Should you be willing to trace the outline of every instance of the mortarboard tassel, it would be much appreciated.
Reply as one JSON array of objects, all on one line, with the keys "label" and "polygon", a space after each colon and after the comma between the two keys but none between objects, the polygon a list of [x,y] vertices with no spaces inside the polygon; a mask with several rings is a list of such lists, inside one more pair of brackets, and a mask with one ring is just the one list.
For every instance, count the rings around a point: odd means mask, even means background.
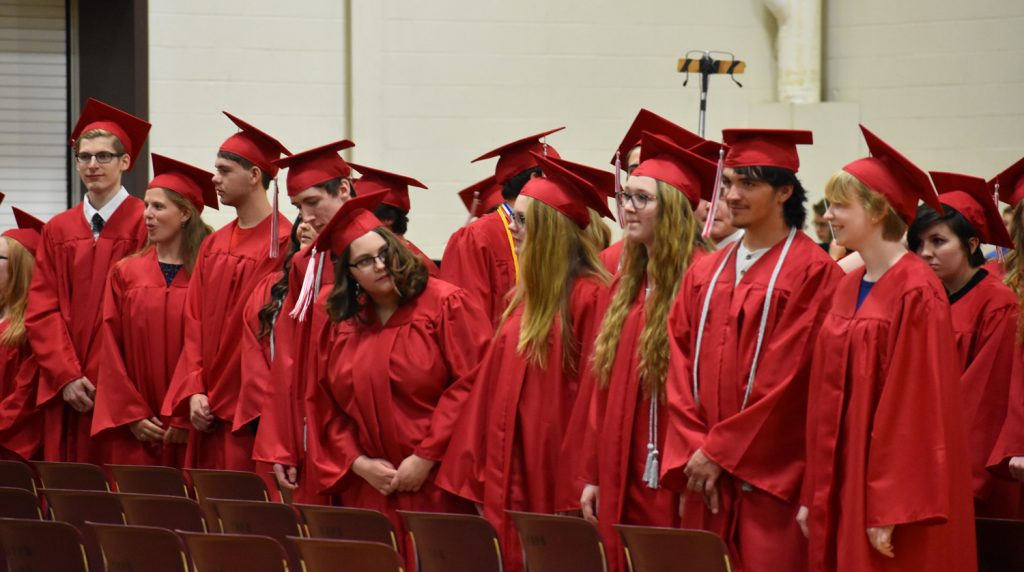
[{"label": "mortarboard tassel", "polygon": [[[996,208],[997,212],[998,211],[1000,199],[999,195],[1000,189],[1000,185],[997,180],[994,185],[994,194],[993,196]],[[1004,258],[1003,247],[995,246],[996,252],[997,261],[1000,265],[1004,265]]]},{"label": "mortarboard tassel", "polygon": [[467,218],[465,225],[468,225],[472,221],[479,206],[479,199],[480,193],[478,190],[474,191],[473,200],[471,204],[470,212]]},{"label": "mortarboard tassel", "polygon": [[314,297],[315,283],[315,277],[319,267],[323,262],[323,256],[318,254],[315,245],[311,247],[310,260],[306,267],[301,287],[295,305],[289,315],[293,319],[303,322]]},{"label": "mortarboard tassel", "polygon": [[272,207],[271,234],[269,253],[269,258],[276,259],[280,254],[279,225],[279,213],[278,186],[276,176],[273,180],[274,191],[273,189]]},{"label": "mortarboard tassel", "polygon": [[647,487],[651,489],[660,489],[660,468],[658,459],[659,453],[657,446],[657,409],[658,395],[656,391],[652,391],[650,399],[649,426],[649,441],[647,445],[648,452],[643,475],[643,480]]},{"label": "mortarboard tassel", "polygon": [[721,180],[724,168],[724,147],[720,147],[719,152],[719,158],[714,183],[715,186],[713,191],[707,217],[701,235],[704,239],[709,237],[714,223],[714,217],[717,210],[717,205],[720,198],[720,192],[722,184]]},{"label": "mortarboard tassel", "polygon": [[620,228],[624,229],[625,227],[623,206],[620,200],[620,194],[622,191],[621,172],[622,174],[620,152],[616,151],[614,167],[615,167],[615,173],[614,190],[615,202],[617,209],[617,218]]}]

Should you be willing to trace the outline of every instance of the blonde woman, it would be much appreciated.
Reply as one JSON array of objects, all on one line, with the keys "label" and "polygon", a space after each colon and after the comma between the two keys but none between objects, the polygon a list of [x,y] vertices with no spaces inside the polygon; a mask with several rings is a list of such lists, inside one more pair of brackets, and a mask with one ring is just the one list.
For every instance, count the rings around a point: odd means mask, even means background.
[{"label": "blonde woman", "polygon": [[512,230],[519,257],[521,276],[489,351],[484,356],[470,396],[438,474],[438,486],[483,506],[483,513],[498,529],[507,571],[522,570],[522,549],[506,509],[550,514],[562,509],[556,494],[561,475],[566,474],[559,448],[580,387],[580,374],[586,366],[607,293],[609,277],[588,237],[592,208],[610,218],[604,195],[582,178],[544,157],[536,159],[545,177],[532,179],[524,187],[513,207]]},{"label": "blonde woman", "polygon": [[593,398],[578,400],[578,407],[589,407],[587,430],[572,429],[565,439],[579,443],[586,438],[586,457],[577,472],[584,483],[580,501],[584,517],[598,523],[609,548],[610,570],[625,570],[625,558],[612,525],[617,523],[662,526],[678,526],[678,493],[658,487],[658,447],[665,437],[664,399],[665,381],[668,368],[668,315],[685,272],[707,249],[701,240],[693,212],[701,197],[708,198],[715,184],[716,165],[660,137],[644,133],[641,162],[618,197],[625,223],[622,268],[612,287],[611,301],[595,343],[592,371],[596,383]]}]

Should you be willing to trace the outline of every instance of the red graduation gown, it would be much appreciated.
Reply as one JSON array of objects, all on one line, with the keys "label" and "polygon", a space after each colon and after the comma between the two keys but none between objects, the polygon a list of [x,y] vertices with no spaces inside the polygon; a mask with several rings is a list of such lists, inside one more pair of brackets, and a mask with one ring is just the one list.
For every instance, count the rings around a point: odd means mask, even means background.
[{"label": "red graduation gown", "polygon": [[[855,308],[864,267],[851,272],[838,285],[816,343],[808,411],[807,464],[801,501],[810,508],[810,571],[943,571],[970,572],[977,569],[970,475],[956,345],[946,294],[931,269],[914,254],[907,253],[877,281],[859,309]],[[895,558],[889,559],[871,548],[865,528],[896,524],[893,539]]]},{"label": "red graduation gown", "polygon": [[517,279],[511,236],[500,214],[496,211],[484,216],[459,229],[450,237],[442,259],[440,278],[464,289],[478,300],[490,317],[494,328],[499,324],[507,302],[506,294],[515,286]]},{"label": "red graduation gown", "polygon": [[[18,346],[0,345],[0,458],[34,459],[42,448],[43,420],[42,411],[37,408],[35,400],[38,389],[39,366],[32,355],[29,343],[26,341]],[[5,320],[0,322],[0,336],[6,331],[10,323]]]},{"label": "red graduation gown", "polygon": [[561,322],[557,317],[548,339],[548,366],[544,368],[529,364],[517,350],[523,311],[522,305],[506,320],[482,361],[470,398],[464,408],[437,477],[437,486],[484,506],[484,516],[495,525],[505,555],[506,571],[522,570],[521,549],[516,531],[504,510],[512,510],[552,514],[560,510],[578,507],[578,493],[570,506],[561,505],[555,492],[572,470],[572,459],[567,460],[560,455],[562,442],[580,385],[580,373],[587,365],[606,302],[608,286],[590,277],[574,281],[569,301],[573,346],[578,352],[573,358],[575,372],[566,372],[563,367]]},{"label": "red graduation gown", "polygon": [[428,272],[431,277],[439,277],[440,270],[436,263],[425,253],[414,244],[403,237],[402,238],[404,244],[411,252],[419,257],[423,261],[427,268]]},{"label": "red graduation gown", "polygon": [[[138,441],[131,432],[128,424],[158,415],[183,346],[184,307],[189,281],[188,271],[182,268],[168,287],[159,265],[155,248],[140,255],[129,257],[116,264],[110,273],[104,299],[101,330],[98,345],[98,370],[102,383],[98,386],[92,429],[93,438],[102,442],[106,462],[117,464],[181,466],[184,459],[184,446]],[[192,427],[187,419],[164,419],[165,426]]]},{"label": "red graduation gown", "polygon": [[191,395],[206,394],[216,422],[210,432],[191,431],[186,457],[186,467],[245,470],[254,470],[251,458],[253,435],[246,427],[237,433],[231,433],[241,383],[241,340],[243,325],[242,310],[253,290],[262,279],[278,269],[282,261],[268,256],[268,237],[273,215],[278,217],[280,249],[287,252],[289,222],[282,214],[274,213],[233,241],[232,236],[238,225],[237,219],[206,238],[200,250],[186,299],[185,312],[185,344],[162,409],[164,415],[188,415]]},{"label": "red graduation gown", "polygon": [[620,264],[622,252],[625,243],[624,239],[614,243],[600,253],[600,259],[608,271],[614,275],[618,273],[620,269]]},{"label": "red graduation gown", "polygon": [[253,451],[254,460],[272,464],[277,463],[298,468],[298,489],[293,492],[294,503],[326,504],[327,498],[318,494],[309,468],[306,464],[306,400],[313,386],[320,333],[328,322],[324,304],[325,298],[333,288],[334,266],[330,253],[326,255],[320,271],[322,275],[319,295],[302,322],[289,316],[298,298],[306,270],[311,260],[311,248],[305,248],[293,257],[289,273],[289,288],[275,326],[275,354],[262,408],[262,415]]},{"label": "red graduation gown", "polygon": [[472,386],[472,373],[490,340],[488,316],[465,291],[440,280],[430,279],[421,296],[400,307],[383,327],[371,309],[325,330],[321,340],[320,362],[310,415],[309,452],[321,493],[338,495],[343,505],[374,509],[386,513],[403,539],[405,531],[395,511],[473,512],[471,504],[438,488],[431,474],[417,493],[394,493],[384,497],[349,469],[360,455],[388,460],[396,467],[411,454],[439,461],[446,450],[457,416]]},{"label": "red graduation gown", "polygon": [[[683,472],[689,459],[699,449],[722,467],[719,514],[713,516],[698,493],[686,492],[683,527],[711,530],[724,538],[738,570],[804,570],[806,543],[795,521],[803,461],[807,386],[814,339],[824,317],[828,298],[843,274],[839,267],[810,239],[798,231],[776,280],[755,379],[746,408],[741,408],[755,351],[767,287],[786,241],[779,242],[754,263],[736,284],[736,254],[728,247],[705,258],[686,275],[669,320],[671,365],[667,386],[669,429],[663,451],[663,485],[684,492],[687,478]],[[705,327],[700,359],[699,408],[693,397],[692,367],[703,303],[710,286],[714,292]],[[729,256],[716,284],[710,285],[714,273]]]},{"label": "red graduation gown", "polygon": [[38,251],[26,316],[29,341],[41,369],[37,402],[44,409],[46,432],[43,455],[48,460],[91,462],[99,460],[99,452],[94,450],[90,436],[92,412],[80,414],[64,402],[61,391],[67,383],[86,375],[96,387],[101,383],[94,368],[95,343],[101,319],[101,307],[107,275],[114,263],[141,248],[145,241],[146,231],[142,218],[143,204],[138,198],[127,197],[106,222],[98,238],[94,240],[90,226],[86,221],[82,204],[57,215],[45,225]]},{"label": "red graduation gown", "polygon": [[278,282],[283,275],[283,271],[275,271],[263,277],[253,289],[242,310],[241,359],[241,383],[233,421],[232,432],[238,432],[251,422],[260,418],[262,408],[269,383],[272,362],[271,337],[258,338],[260,327],[258,313],[269,301],[273,285]]},{"label": "red graduation gown", "polygon": [[1021,518],[1021,486],[1019,482],[997,479],[985,469],[1006,418],[1017,326],[1018,304],[1016,294],[989,273],[963,296],[952,303],[951,312],[962,374],[963,396],[963,415],[968,427],[968,449],[971,455],[972,485],[975,501],[976,516],[996,518]]}]

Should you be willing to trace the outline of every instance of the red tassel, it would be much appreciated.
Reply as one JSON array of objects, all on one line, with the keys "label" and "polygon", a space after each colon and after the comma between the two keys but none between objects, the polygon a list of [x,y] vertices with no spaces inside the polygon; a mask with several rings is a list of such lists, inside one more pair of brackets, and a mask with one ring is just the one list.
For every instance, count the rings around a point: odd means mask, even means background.
[{"label": "red tassel", "polygon": [[277,179],[273,178],[273,184],[272,213],[270,245],[269,252],[269,258],[276,259],[280,253],[279,226],[279,211],[278,188]]},{"label": "red tassel", "polygon": [[622,174],[620,152],[616,151],[614,167],[615,167],[614,198],[617,210],[618,221],[620,228],[624,229],[625,227],[623,206],[619,198],[622,191],[621,172]]}]

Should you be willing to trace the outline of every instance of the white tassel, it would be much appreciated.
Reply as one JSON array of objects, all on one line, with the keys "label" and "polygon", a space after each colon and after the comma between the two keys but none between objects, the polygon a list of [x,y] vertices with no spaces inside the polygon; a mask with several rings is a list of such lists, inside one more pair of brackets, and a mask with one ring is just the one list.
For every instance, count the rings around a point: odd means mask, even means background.
[{"label": "white tassel", "polygon": [[657,392],[652,391],[650,402],[649,427],[649,441],[647,446],[648,452],[643,475],[643,480],[647,487],[651,489],[660,489],[660,475],[659,452],[657,446],[657,403],[658,399]]},{"label": "white tassel", "polygon": [[314,296],[314,285],[317,267],[321,260],[317,255],[316,247],[313,245],[311,253],[310,260],[306,268],[298,297],[294,307],[288,316],[303,323]]},{"label": "white tassel", "polygon": [[701,235],[704,239],[710,236],[714,222],[714,218],[717,211],[717,204],[720,199],[721,181],[724,169],[724,147],[720,147],[719,154],[719,158],[714,183],[714,188],[706,220]]},{"label": "white tassel", "polygon": [[269,253],[270,258],[275,259],[279,256],[280,252],[279,225],[279,211],[278,186],[277,179],[274,177],[273,182],[274,192],[273,190],[272,208],[271,235]]}]

